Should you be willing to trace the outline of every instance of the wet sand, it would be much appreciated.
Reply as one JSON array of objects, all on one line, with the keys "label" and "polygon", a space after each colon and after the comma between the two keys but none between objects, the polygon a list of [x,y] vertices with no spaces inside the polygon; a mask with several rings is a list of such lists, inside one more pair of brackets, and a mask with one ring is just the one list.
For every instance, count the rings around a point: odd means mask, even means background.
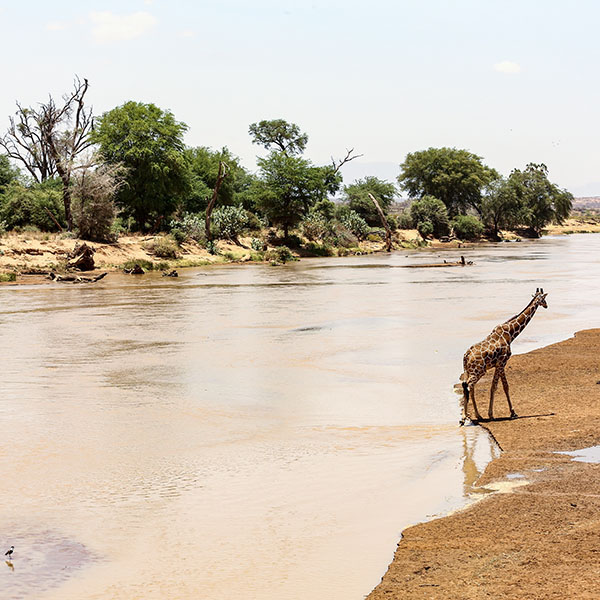
[{"label": "wet sand", "polygon": [[[600,464],[581,462],[557,451],[572,451],[600,444],[600,328],[577,333],[574,338],[522,355],[512,357],[506,369],[512,398],[519,419],[481,423],[489,430],[503,450],[502,455],[489,464],[478,484],[493,487],[495,482],[503,484],[509,492],[492,494],[463,511],[404,530],[393,561],[379,586],[368,596],[369,600],[428,598],[477,599],[481,598],[576,599],[600,599]],[[486,416],[491,377],[487,375],[476,387],[479,411]],[[501,385],[494,406],[496,418],[509,416]]]}]

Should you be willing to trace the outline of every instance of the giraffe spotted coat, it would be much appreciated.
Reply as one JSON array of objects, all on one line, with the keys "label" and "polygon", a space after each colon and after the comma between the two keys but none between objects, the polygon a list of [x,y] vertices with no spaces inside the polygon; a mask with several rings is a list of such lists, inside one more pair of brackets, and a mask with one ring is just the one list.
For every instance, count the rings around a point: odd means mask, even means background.
[{"label": "giraffe spotted coat", "polygon": [[547,295],[542,290],[538,288],[531,301],[521,313],[494,328],[490,334],[482,341],[470,347],[465,354],[463,360],[464,371],[461,377],[463,388],[463,402],[461,424],[466,420],[469,399],[472,401],[476,419],[481,420],[481,416],[477,408],[474,391],[475,385],[489,369],[495,368],[490,394],[490,401],[488,413],[489,420],[493,419],[493,401],[498,382],[501,379],[512,418],[516,417],[509,395],[509,388],[504,370],[505,366],[511,355],[510,344],[521,332],[529,322],[539,306],[547,308],[545,299]]}]

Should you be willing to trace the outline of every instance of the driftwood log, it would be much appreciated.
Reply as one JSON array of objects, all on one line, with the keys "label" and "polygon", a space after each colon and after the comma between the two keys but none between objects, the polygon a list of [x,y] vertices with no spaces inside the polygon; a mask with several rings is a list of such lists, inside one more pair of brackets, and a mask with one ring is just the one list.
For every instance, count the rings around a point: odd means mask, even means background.
[{"label": "driftwood log", "polygon": [[76,275],[62,275],[51,272],[48,274],[48,278],[53,281],[58,282],[83,283],[94,283],[104,278],[108,274],[105,272],[93,277],[87,277]]},{"label": "driftwood log", "polygon": [[178,272],[174,269],[170,271],[164,271],[162,274],[163,277],[178,277]]},{"label": "driftwood log", "polygon": [[81,271],[89,271],[94,270],[95,265],[93,256],[95,252],[94,249],[89,246],[84,242],[77,244],[72,252],[69,256],[69,259],[67,263],[67,268],[75,269]]},{"label": "driftwood log", "polygon": [[392,250],[392,233],[389,225],[383,211],[375,197],[371,193],[367,193],[374,204],[386,233],[386,251],[389,252]]}]

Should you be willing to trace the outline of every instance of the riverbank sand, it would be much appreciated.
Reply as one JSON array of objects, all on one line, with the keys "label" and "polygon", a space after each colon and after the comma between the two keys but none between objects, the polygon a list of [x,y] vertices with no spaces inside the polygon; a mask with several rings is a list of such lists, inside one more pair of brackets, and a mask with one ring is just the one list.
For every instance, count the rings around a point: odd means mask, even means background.
[{"label": "riverbank sand", "polygon": [[[478,484],[485,487],[496,482],[524,483],[506,493],[491,494],[465,510],[446,517],[412,527],[404,531],[393,561],[379,586],[368,596],[368,600],[413,599],[600,599],[600,464],[580,462],[558,451],[576,450],[600,444],[600,328],[577,333],[574,338],[526,354],[512,357],[507,366],[511,397],[519,419],[482,423],[502,448],[502,455],[489,464]],[[486,415],[491,377],[489,373],[476,387],[479,411]],[[501,385],[495,399],[495,417],[509,417]]]}]

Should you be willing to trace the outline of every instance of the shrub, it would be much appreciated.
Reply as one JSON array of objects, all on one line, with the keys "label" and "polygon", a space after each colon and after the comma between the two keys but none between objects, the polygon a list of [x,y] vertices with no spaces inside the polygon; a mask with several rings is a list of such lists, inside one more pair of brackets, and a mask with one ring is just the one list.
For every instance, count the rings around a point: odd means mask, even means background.
[{"label": "shrub", "polygon": [[170,258],[174,259],[178,257],[177,252],[177,245],[174,239],[169,236],[161,236],[146,244],[145,245],[146,250],[155,256],[162,258]]},{"label": "shrub", "polygon": [[470,215],[458,215],[452,220],[451,224],[455,235],[459,238],[465,240],[473,240],[478,238],[483,234],[484,226],[482,222],[474,216]]},{"label": "shrub", "polygon": [[261,239],[254,237],[251,240],[251,249],[257,251],[263,251],[264,247],[264,243]]},{"label": "shrub", "polygon": [[98,241],[113,241],[116,237],[111,229],[116,216],[116,208],[113,200],[119,189],[123,186],[124,178],[124,169],[119,165],[113,165],[103,164],[94,169],[85,168],[77,172],[72,183],[72,192],[73,200],[72,205],[74,221],[80,237],[87,240]]},{"label": "shrub", "polygon": [[397,221],[397,225],[399,229],[413,229],[414,225],[413,220],[409,212],[405,210],[399,214]]},{"label": "shrub", "polygon": [[173,220],[170,222],[171,232],[174,238],[178,243],[182,243],[190,239],[192,239],[202,244],[205,242],[205,218],[203,213],[186,213],[179,219]]},{"label": "shrub", "polygon": [[312,241],[323,239],[328,233],[328,223],[324,216],[319,212],[312,210],[303,219],[300,224],[300,230],[305,237]]},{"label": "shrub", "polygon": [[263,225],[259,217],[255,214],[247,210],[246,211],[246,215],[247,221],[245,227],[246,230],[255,231],[260,231]]},{"label": "shrub", "polygon": [[0,274],[0,282],[12,282],[16,281],[16,273],[14,272],[3,272],[1,273]]},{"label": "shrub", "polygon": [[[438,238],[449,234],[449,224],[446,206],[442,201],[431,196],[424,196],[423,198],[414,201],[410,208],[410,213],[414,223],[415,223],[420,234],[425,237],[421,231],[431,231],[428,235],[433,235]],[[425,225],[428,221],[431,227]]]},{"label": "shrub", "polygon": [[417,229],[422,238],[426,238],[432,235],[434,231],[434,228],[432,222],[428,220],[420,221],[417,225]]},{"label": "shrub", "polygon": [[386,219],[391,230],[393,231],[397,229],[398,229],[398,220],[396,216],[392,214],[388,214],[387,216],[386,214]]},{"label": "shrub", "polygon": [[313,242],[309,242],[305,248],[307,252],[314,256],[332,256],[335,254],[332,246],[328,244],[321,244]]},{"label": "shrub", "polygon": [[353,210],[349,210],[344,214],[342,214],[340,220],[341,224],[349,230],[360,240],[365,238],[369,233],[370,229],[366,221]]},{"label": "shrub", "polygon": [[248,222],[247,212],[242,207],[234,206],[224,206],[216,209],[212,215],[212,223],[215,237],[223,239],[237,240],[238,236],[242,233]]},{"label": "shrub", "polygon": [[33,226],[43,231],[58,231],[55,219],[62,227],[66,226],[64,215],[64,206],[62,202],[60,181],[49,180],[41,184],[36,184],[29,187],[25,187],[16,182],[9,184],[0,198],[0,219],[6,223],[7,229],[14,229],[18,227]]},{"label": "shrub", "polygon": [[286,246],[280,246],[265,253],[265,260],[267,260],[285,264],[285,263],[289,261],[296,260],[290,249]]}]

